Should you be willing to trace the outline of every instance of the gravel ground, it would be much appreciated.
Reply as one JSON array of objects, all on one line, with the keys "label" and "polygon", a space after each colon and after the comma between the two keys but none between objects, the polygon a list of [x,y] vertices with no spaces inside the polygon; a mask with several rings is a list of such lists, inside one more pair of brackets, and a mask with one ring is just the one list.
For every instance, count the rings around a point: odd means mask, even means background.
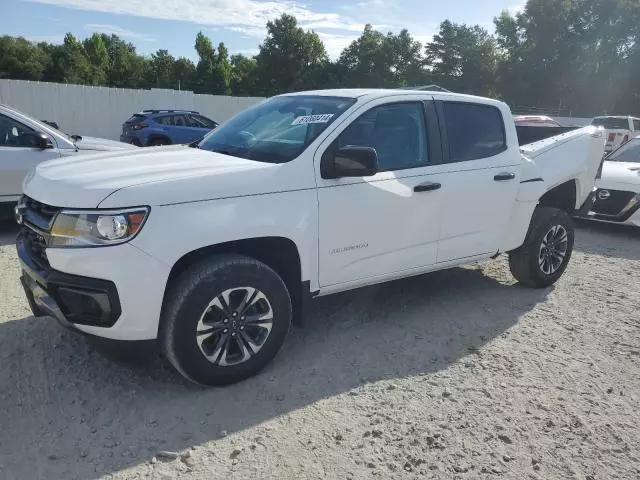
[{"label": "gravel ground", "polygon": [[19,286],[19,270],[12,241],[16,230],[9,226],[0,227],[0,478],[8,480],[115,478],[262,479],[387,478],[635,479],[640,477],[640,376],[640,231],[581,223],[577,235],[576,251],[566,274],[554,288],[534,291],[514,284],[504,258],[481,265],[460,268],[339,295],[319,301],[305,330],[294,329],[278,359],[258,377],[224,389],[202,389],[185,383],[160,361],[151,358],[145,365],[132,365],[107,359],[81,336],[65,331],[49,318],[32,318]]}]

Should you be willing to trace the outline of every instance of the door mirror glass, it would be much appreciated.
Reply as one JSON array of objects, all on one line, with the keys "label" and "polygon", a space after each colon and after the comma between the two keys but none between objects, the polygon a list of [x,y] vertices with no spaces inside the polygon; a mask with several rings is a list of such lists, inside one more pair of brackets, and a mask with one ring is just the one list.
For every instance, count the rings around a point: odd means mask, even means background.
[{"label": "door mirror glass", "polygon": [[41,132],[33,133],[34,141],[34,147],[44,150],[45,149],[50,149],[54,148],[52,140],[45,134]]},{"label": "door mirror glass", "polygon": [[328,155],[322,163],[322,178],[363,177],[375,175],[378,171],[378,158],[376,150],[370,147],[354,146],[346,146],[339,149],[332,155]]}]

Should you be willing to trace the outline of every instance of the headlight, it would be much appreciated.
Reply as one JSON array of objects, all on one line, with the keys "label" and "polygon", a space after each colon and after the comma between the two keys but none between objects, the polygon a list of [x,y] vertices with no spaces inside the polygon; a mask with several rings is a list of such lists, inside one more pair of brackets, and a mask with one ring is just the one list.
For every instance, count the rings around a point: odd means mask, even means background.
[{"label": "headlight", "polygon": [[119,244],[129,241],[140,231],[149,213],[148,207],[115,211],[62,211],[56,217],[50,234],[49,247],[55,248],[103,246]]}]

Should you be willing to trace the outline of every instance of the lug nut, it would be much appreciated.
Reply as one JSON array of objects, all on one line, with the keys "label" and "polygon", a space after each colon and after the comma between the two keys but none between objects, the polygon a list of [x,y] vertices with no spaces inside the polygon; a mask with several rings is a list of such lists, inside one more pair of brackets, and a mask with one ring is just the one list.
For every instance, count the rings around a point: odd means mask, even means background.
[{"label": "lug nut", "polygon": [[244,326],[240,326],[240,330],[244,330]]},{"label": "lug nut", "polygon": [[227,319],[226,317],[223,321],[223,323],[227,324],[229,321],[228,317]]},{"label": "lug nut", "polygon": [[240,319],[242,320],[240,321],[244,321],[245,319],[245,318],[243,315]]},{"label": "lug nut", "polygon": [[237,315],[237,312],[233,312],[232,315],[234,317],[238,316]]},{"label": "lug nut", "polygon": [[234,332],[230,335],[233,337],[237,336],[236,335],[236,333]]},{"label": "lug nut", "polygon": [[229,329],[225,329],[224,328],[223,333],[228,333],[229,331]]}]

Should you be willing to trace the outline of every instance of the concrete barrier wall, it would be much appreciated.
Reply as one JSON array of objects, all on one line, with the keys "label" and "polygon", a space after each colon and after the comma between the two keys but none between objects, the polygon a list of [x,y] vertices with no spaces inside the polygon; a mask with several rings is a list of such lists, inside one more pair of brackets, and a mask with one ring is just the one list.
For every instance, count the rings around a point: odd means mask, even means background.
[{"label": "concrete barrier wall", "polygon": [[0,79],[0,103],[13,107],[40,120],[55,121],[64,133],[101,137],[118,141],[121,131],[122,123],[134,113],[146,109],[182,109],[195,110],[218,122],[222,122],[263,99],[259,97],[242,97],[202,95],[187,91],[156,89],[146,90],[124,89]]}]

